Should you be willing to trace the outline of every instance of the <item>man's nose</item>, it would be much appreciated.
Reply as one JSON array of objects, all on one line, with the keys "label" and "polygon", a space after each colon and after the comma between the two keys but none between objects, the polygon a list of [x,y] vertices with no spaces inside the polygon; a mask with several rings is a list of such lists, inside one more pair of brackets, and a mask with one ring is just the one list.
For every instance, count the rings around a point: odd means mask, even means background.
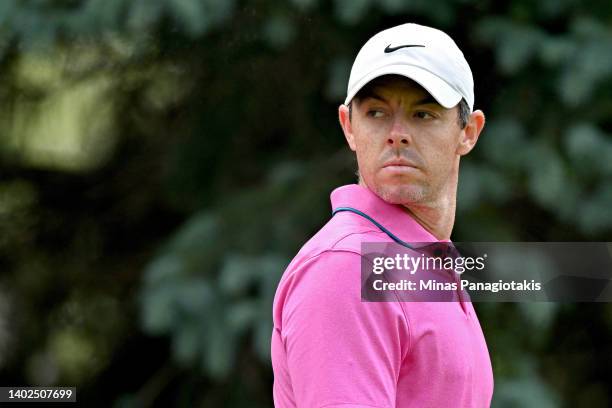
[{"label": "man's nose", "polygon": [[407,124],[405,119],[401,117],[397,117],[393,122],[392,127],[387,140],[387,143],[395,147],[408,146],[411,142],[411,138],[409,128]]}]

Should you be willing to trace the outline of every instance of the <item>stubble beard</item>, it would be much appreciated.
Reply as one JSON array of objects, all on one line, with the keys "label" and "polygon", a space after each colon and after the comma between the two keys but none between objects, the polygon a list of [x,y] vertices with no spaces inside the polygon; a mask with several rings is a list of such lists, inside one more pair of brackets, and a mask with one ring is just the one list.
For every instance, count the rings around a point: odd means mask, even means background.
[{"label": "stubble beard", "polygon": [[391,204],[397,204],[406,206],[418,204],[423,202],[427,199],[428,193],[428,189],[426,186],[422,186],[411,184],[405,184],[403,185],[395,185],[391,186],[387,185],[378,185],[374,186],[374,192],[385,201]]},{"label": "stubble beard", "polygon": [[359,174],[359,183],[369,189],[386,202],[393,204],[397,204],[406,206],[418,204],[425,202],[429,197],[431,190],[430,186],[421,184],[410,183],[391,185],[380,183],[366,183],[364,179]]}]

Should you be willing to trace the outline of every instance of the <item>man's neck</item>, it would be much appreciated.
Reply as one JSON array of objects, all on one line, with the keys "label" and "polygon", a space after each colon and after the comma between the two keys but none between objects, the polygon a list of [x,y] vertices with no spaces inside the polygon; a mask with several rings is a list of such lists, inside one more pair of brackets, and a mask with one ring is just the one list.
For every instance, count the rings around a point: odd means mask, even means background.
[{"label": "man's neck", "polygon": [[449,240],[453,229],[455,214],[455,202],[450,202],[451,201],[444,203],[437,203],[433,206],[423,205],[404,205],[406,212],[425,229],[439,240]]},{"label": "man's neck", "polygon": [[[439,240],[450,240],[455,218],[458,175],[456,174],[450,177],[436,199],[428,202],[418,203],[402,204],[408,214],[426,230]],[[368,188],[360,177],[359,184],[366,188]]]}]

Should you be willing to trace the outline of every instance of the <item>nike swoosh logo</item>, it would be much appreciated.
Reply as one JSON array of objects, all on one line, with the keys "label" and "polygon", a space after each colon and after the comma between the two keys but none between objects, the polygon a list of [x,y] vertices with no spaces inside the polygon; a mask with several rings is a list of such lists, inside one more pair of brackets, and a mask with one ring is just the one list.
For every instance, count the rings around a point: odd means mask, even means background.
[{"label": "nike swoosh logo", "polygon": [[389,53],[393,52],[402,48],[419,47],[426,47],[423,45],[402,45],[394,47],[393,46],[392,48],[390,43],[385,49],[384,51],[385,53]]}]

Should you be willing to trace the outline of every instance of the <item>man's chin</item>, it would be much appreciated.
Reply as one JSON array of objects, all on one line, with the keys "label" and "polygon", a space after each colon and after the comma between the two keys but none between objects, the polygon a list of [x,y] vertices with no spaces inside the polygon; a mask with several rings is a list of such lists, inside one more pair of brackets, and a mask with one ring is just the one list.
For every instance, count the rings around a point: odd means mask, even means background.
[{"label": "man's chin", "polygon": [[378,185],[374,191],[383,200],[391,204],[407,205],[417,203],[423,200],[424,196],[423,189],[413,185]]}]

